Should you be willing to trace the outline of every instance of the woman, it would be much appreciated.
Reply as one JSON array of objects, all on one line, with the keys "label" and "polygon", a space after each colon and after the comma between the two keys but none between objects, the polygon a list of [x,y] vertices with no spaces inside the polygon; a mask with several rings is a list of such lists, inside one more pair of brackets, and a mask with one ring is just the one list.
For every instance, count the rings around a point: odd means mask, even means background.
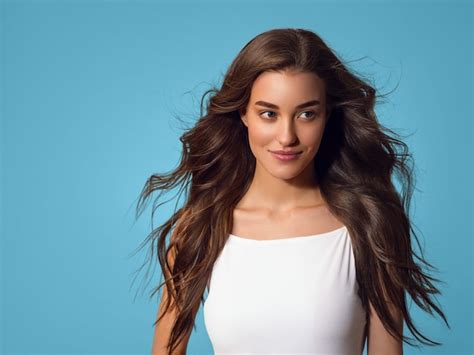
[{"label": "woman", "polygon": [[[422,335],[414,325],[407,308],[406,293],[426,312],[436,311],[449,326],[446,317],[429,294],[440,294],[431,281],[439,281],[424,273],[413,257],[434,268],[411,249],[411,232],[415,236],[408,212],[413,186],[407,146],[379,123],[374,111],[376,90],[347,69],[329,47],[313,32],[302,29],[274,29],[256,36],[239,53],[227,71],[221,89],[212,88],[206,112],[181,138],[183,149],[180,165],[171,174],[151,176],[141,194],[137,212],[155,190],[167,190],[181,184],[188,188],[186,202],[173,216],[149,235],[152,253],[156,250],[165,279],[153,292],[164,286],[155,332],[152,354],[184,354],[200,304],[204,304],[205,325],[216,353],[274,353],[361,354],[366,341],[369,354],[402,354],[403,341],[414,346],[403,334],[404,322],[417,339],[428,345],[441,345]],[[393,172],[401,179],[403,190],[399,195],[391,180]],[[165,240],[171,231],[169,245]]]}]

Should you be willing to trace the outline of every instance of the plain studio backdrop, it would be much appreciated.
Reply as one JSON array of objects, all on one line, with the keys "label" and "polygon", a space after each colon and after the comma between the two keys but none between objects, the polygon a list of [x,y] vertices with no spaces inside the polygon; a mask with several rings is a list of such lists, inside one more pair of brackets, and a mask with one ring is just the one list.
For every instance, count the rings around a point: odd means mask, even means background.
[{"label": "plain studio backdrop", "polygon": [[[257,34],[278,26],[313,29],[354,69],[368,77],[383,92],[393,90],[388,101],[376,108],[380,122],[405,136],[414,157],[417,177],[411,213],[427,259],[440,269],[436,276],[447,283],[438,285],[443,293],[438,299],[453,329],[449,330],[439,318],[428,316],[411,301],[410,310],[416,324],[431,338],[442,342],[443,347],[416,349],[405,346],[405,354],[472,354],[473,260],[473,4],[467,1],[351,2],[285,1],[198,2],[104,1],[5,1],[1,5],[1,203],[0,207],[1,257],[1,348],[4,354],[150,354],[157,300],[148,298],[161,273],[156,262],[151,285],[141,285],[145,270],[133,281],[145,258],[145,251],[129,257],[151,230],[151,207],[135,222],[134,211],[138,195],[150,174],[172,170],[179,159],[181,127],[174,114],[192,123],[199,116],[199,98],[210,86],[219,84],[226,69],[243,45]],[[188,347],[188,354],[212,354],[212,348],[204,326],[201,307]],[[155,227],[169,217],[175,205],[171,201],[158,209],[154,222]]]}]

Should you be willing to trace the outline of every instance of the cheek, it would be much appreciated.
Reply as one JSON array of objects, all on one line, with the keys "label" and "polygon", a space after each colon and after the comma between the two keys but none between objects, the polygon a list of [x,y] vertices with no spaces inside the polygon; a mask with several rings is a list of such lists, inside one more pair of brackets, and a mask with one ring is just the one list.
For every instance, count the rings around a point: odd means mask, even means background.
[{"label": "cheek", "polygon": [[308,151],[312,152],[316,152],[318,149],[322,139],[323,133],[323,131],[318,129],[319,130],[309,130],[305,131],[300,134],[300,138],[301,144],[307,147]]},{"label": "cheek", "polygon": [[248,126],[248,128],[249,140],[251,145],[258,146],[265,146],[269,144],[272,140],[273,138],[273,133],[270,127],[256,123]]},{"label": "cheek", "polygon": [[306,131],[302,131],[300,135],[300,139],[302,143],[303,144],[307,146],[312,146],[318,144],[321,138],[321,135],[319,131],[312,130],[308,130]]}]

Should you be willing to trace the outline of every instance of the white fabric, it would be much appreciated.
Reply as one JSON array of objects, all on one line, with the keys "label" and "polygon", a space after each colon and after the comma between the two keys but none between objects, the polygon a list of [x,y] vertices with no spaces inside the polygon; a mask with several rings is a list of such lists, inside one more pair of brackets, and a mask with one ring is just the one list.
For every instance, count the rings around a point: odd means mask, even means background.
[{"label": "white fabric", "polygon": [[204,322],[216,355],[227,354],[279,354],[362,355],[364,341],[365,313],[357,293],[358,287],[353,250],[347,226],[329,232],[315,235],[266,240],[256,240],[230,234],[227,242],[215,263],[209,284],[209,292],[204,304]]}]

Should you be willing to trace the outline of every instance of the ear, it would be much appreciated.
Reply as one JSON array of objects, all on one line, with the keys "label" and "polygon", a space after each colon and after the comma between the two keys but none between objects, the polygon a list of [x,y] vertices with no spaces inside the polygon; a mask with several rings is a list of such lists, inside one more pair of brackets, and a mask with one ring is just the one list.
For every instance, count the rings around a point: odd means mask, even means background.
[{"label": "ear", "polygon": [[246,115],[241,111],[239,111],[240,117],[243,123],[247,128],[248,126],[248,124]]}]

